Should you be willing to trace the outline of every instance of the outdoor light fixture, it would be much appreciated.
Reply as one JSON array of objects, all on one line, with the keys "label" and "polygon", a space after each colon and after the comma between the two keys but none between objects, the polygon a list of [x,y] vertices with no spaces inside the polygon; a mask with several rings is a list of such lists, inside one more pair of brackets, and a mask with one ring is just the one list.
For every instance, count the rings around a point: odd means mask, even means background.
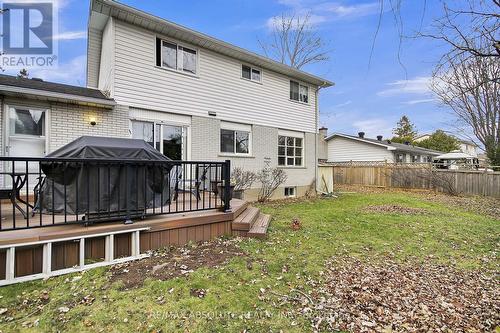
[{"label": "outdoor light fixture", "polygon": [[96,118],[95,117],[91,117],[90,120],[90,125],[94,126],[98,123],[96,123]]}]

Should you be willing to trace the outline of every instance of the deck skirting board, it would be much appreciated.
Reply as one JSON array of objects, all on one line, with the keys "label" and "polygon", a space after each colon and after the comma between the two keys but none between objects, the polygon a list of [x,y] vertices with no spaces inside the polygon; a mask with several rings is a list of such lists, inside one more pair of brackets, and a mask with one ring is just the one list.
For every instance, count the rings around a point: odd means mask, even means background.
[{"label": "deck skirting board", "polygon": [[[106,266],[133,260],[141,259],[150,256],[146,253],[140,253],[139,241],[140,239],[140,233],[150,229],[146,227],[129,230],[116,231],[110,234],[105,234],[89,235],[57,239],[49,241],[40,241],[24,243],[19,243],[8,247],[4,245],[0,248],[5,248],[5,272],[4,277],[0,276],[0,286],[46,278],[71,273],[78,272],[98,267]],[[78,251],[79,255],[78,264],[71,267],[53,270],[53,243],[63,243],[70,241],[79,241]],[[16,276],[16,265],[22,265],[24,257],[20,256],[16,257],[16,248],[20,248],[25,249],[31,247],[39,247],[42,246],[42,269],[41,273],[33,271],[29,272],[23,272],[21,276]],[[85,264],[85,244],[87,239],[97,238],[96,237],[105,237],[105,257],[103,261],[87,264]],[[114,258],[114,249],[116,245],[114,239],[114,235],[121,235],[127,233],[131,233],[131,251],[130,255],[119,258]]]},{"label": "deck skirting board", "polygon": [[163,217],[159,216],[140,221],[130,225],[111,223],[87,227],[79,226],[62,226],[21,231],[19,236],[16,232],[6,231],[0,239],[0,286],[77,272],[143,258],[148,256],[148,251],[170,246],[182,246],[190,242],[204,242],[223,236],[231,236],[233,232],[232,224],[234,219],[238,217],[248,206],[247,202],[241,200],[232,202],[233,210],[227,213],[218,211],[196,212]]}]

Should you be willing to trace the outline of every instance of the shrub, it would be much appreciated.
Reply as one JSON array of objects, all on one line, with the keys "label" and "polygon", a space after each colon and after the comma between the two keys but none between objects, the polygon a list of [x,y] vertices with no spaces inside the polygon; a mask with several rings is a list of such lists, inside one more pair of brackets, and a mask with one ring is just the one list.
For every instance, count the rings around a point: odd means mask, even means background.
[{"label": "shrub", "polygon": [[257,177],[257,176],[254,172],[248,171],[244,171],[242,168],[238,167],[233,169],[231,176],[231,184],[235,185],[234,190],[237,191],[243,191],[251,187],[252,184],[256,181]]},{"label": "shrub", "polygon": [[268,165],[261,170],[257,175],[257,178],[260,182],[262,186],[259,193],[258,201],[263,202],[267,201],[272,195],[277,188],[287,180],[287,176],[284,170],[279,168],[272,168]]}]

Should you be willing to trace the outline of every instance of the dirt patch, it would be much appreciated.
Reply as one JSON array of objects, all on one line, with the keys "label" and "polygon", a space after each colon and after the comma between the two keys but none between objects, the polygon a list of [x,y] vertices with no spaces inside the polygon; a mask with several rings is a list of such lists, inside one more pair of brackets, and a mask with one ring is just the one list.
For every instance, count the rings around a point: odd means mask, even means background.
[{"label": "dirt patch", "polygon": [[323,274],[321,281],[311,280],[306,282],[313,291],[309,293],[294,289],[289,295],[278,295],[279,299],[276,303],[281,305],[294,304],[294,316],[307,316],[316,331],[394,332],[405,332],[450,331],[454,332],[475,331],[493,331],[500,323],[500,289],[498,281],[498,273],[479,271],[463,271],[452,267],[412,262],[398,263],[389,258],[381,263],[366,262],[350,257],[338,257],[328,262],[326,270]]},{"label": "dirt patch", "polygon": [[111,282],[121,281],[126,289],[138,287],[142,286],[146,279],[166,280],[181,276],[186,276],[201,267],[217,267],[233,257],[245,255],[238,245],[239,239],[232,239],[228,240],[218,239],[213,241],[196,244],[192,244],[181,247],[171,247],[160,250],[152,251],[150,257],[141,260],[128,262],[112,266],[110,270],[110,274],[109,278]]},{"label": "dirt patch", "polygon": [[410,189],[385,188],[364,186],[346,185],[336,185],[336,191],[341,192],[370,193],[381,193],[400,192],[409,193],[420,197],[427,201],[434,203],[440,203],[446,205],[489,216],[500,221],[500,199],[498,198],[477,196],[453,196],[442,193],[426,190]]},{"label": "dirt patch", "polygon": [[407,207],[396,205],[379,205],[377,206],[368,206],[363,209],[363,211],[367,212],[376,213],[393,213],[405,215],[424,215],[430,213],[426,210],[421,208],[417,208]]},{"label": "dirt patch", "polygon": [[427,200],[431,202],[438,202],[443,204],[461,208],[471,212],[473,212],[489,216],[495,219],[500,220],[500,199],[496,198],[473,196],[475,197],[456,196],[452,196],[435,193],[431,192],[424,195],[420,194]]}]

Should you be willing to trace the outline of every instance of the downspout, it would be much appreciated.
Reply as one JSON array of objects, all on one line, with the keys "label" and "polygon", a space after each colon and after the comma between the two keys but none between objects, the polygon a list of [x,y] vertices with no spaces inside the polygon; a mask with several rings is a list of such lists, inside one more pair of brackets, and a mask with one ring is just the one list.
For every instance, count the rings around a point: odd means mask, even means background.
[{"label": "downspout", "polygon": [[319,127],[319,93],[320,89],[324,87],[326,84],[326,82],[322,82],[324,83],[318,87],[315,91],[315,189],[316,193],[321,192],[319,186],[319,176],[318,155]]}]

